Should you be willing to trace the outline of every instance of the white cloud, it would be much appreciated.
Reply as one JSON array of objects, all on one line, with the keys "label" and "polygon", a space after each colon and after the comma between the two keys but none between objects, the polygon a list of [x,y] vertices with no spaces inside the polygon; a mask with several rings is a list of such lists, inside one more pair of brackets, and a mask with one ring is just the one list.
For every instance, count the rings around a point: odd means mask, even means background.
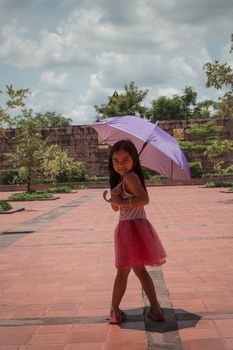
[{"label": "white cloud", "polygon": [[181,92],[177,89],[172,87],[167,87],[169,88],[159,88],[158,91],[158,96],[165,96],[169,98],[171,98],[175,95],[181,94],[179,93]]},{"label": "white cloud", "polygon": [[54,71],[43,71],[41,75],[39,81],[39,87],[42,89],[47,90],[64,91],[68,91],[69,85],[69,81],[68,74],[63,72],[63,73],[56,74]]}]

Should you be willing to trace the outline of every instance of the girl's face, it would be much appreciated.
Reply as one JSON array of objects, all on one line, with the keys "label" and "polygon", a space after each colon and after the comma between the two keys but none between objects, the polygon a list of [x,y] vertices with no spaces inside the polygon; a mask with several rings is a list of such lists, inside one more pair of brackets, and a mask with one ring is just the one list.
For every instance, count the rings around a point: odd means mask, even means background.
[{"label": "girl's face", "polygon": [[133,160],[129,153],[128,152],[124,150],[119,150],[121,151],[114,152],[112,158],[113,167],[116,172],[120,174],[120,176],[124,176],[125,173],[130,172],[133,168],[134,167]]}]

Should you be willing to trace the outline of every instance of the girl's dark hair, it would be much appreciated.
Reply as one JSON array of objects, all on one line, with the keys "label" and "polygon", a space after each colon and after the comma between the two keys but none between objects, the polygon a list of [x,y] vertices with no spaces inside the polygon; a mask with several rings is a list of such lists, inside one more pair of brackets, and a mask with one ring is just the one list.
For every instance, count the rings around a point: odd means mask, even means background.
[{"label": "girl's dark hair", "polygon": [[122,150],[127,151],[130,155],[133,161],[134,166],[133,167],[132,171],[133,171],[137,174],[144,189],[147,191],[146,189],[143,172],[142,169],[139,158],[138,152],[134,144],[129,140],[123,140],[116,142],[112,147],[109,156],[109,176],[110,188],[112,189],[118,185],[121,181],[121,177],[114,169],[112,160],[113,154],[114,153]]}]

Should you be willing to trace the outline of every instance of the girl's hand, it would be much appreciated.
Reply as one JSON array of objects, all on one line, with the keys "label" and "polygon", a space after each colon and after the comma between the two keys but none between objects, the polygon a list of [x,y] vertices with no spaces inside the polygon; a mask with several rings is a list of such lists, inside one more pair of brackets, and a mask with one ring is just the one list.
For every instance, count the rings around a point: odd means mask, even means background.
[{"label": "girl's hand", "polygon": [[112,199],[116,197],[117,195],[121,195],[122,193],[122,189],[120,185],[117,185],[116,187],[112,189],[110,193],[111,193],[111,196],[108,200],[107,197],[108,192],[106,189],[103,193],[103,198],[108,202],[112,202]]},{"label": "girl's hand", "polygon": [[111,203],[115,205],[120,206],[122,203],[123,199],[120,194],[112,192],[111,193]]}]

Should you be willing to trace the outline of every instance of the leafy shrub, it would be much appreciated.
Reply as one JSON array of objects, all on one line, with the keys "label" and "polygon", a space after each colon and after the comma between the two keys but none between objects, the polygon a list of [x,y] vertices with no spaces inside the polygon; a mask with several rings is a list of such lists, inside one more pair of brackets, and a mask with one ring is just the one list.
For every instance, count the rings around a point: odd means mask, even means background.
[{"label": "leafy shrub", "polygon": [[1,200],[0,201],[0,213],[7,211],[11,209],[12,209],[12,207],[7,201]]},{"label": "leafy shrub", "polygon": [[144,178],[146,180],[152,179],[152,177],[157,176],[158,176],[160,175],[156,172],[145,167],[142,167]]},{"label": "leafy shrub", "polygon": [[69,187],[67,186],[63,186],[61,187],[48,188],[42,191],[45,193],[69,193],[73,190]]},{"label": "leafy shrub", "polygon": [[40,191],[36,192],[34,191],[30,191],[32,192],[28,192],[16,193],[8,197],[9,200],[19,201],[21,200],[25,200],[42,199],[49,199],[53,198],[53,197],[52,193],[44,192]]},{"label": "leafy shrub", "polygon": [[149,180],[156,180],[167,179],[167,177],[162,175],[153,175],[149,177]]},{"label": "leafy shrub", "polygon": [[79,182],[86,181],[86,172],[84,164],[81,162],[75,162],[71,165],[70,169],[68,169],[64,171],[59,173],[56,177],[56,182],[60,183],[63,182]]},{"label": "leafy shrub", "polygon": [[15,179],[16,179],[18,175],[18,171],[13,169],[7,169],[9,170],[4,170],[0,171],[0,174],[1,184],[6,185],[14,184],[15,183]]},{"label": "leafy shrub", "polygon": [[94,176],[92,177],[87,177],[86,180],[88,182],[98,182],[105,181],[109,181],[109,177],[107,176]]},{"label": "leafy shrub", "polygon": [[190,162],[189,165],[191,176],[193,178],[201,178],[203,174],[203,170],[201,162]]},{"label": "leafy shrub", "polygon": [[203,186],[207,188],[223,187],[233,187],[233,182],[208,182]]},{"label": "leafy shrub", "polygon": [[[207,173],[206,175],[205,173],[205,178],[219,178],[220,174],[219,176],[219,173],[215,174],[217,173]],[[233,177],[233,173],[222,173],[221,176],[223,178]]]}]

